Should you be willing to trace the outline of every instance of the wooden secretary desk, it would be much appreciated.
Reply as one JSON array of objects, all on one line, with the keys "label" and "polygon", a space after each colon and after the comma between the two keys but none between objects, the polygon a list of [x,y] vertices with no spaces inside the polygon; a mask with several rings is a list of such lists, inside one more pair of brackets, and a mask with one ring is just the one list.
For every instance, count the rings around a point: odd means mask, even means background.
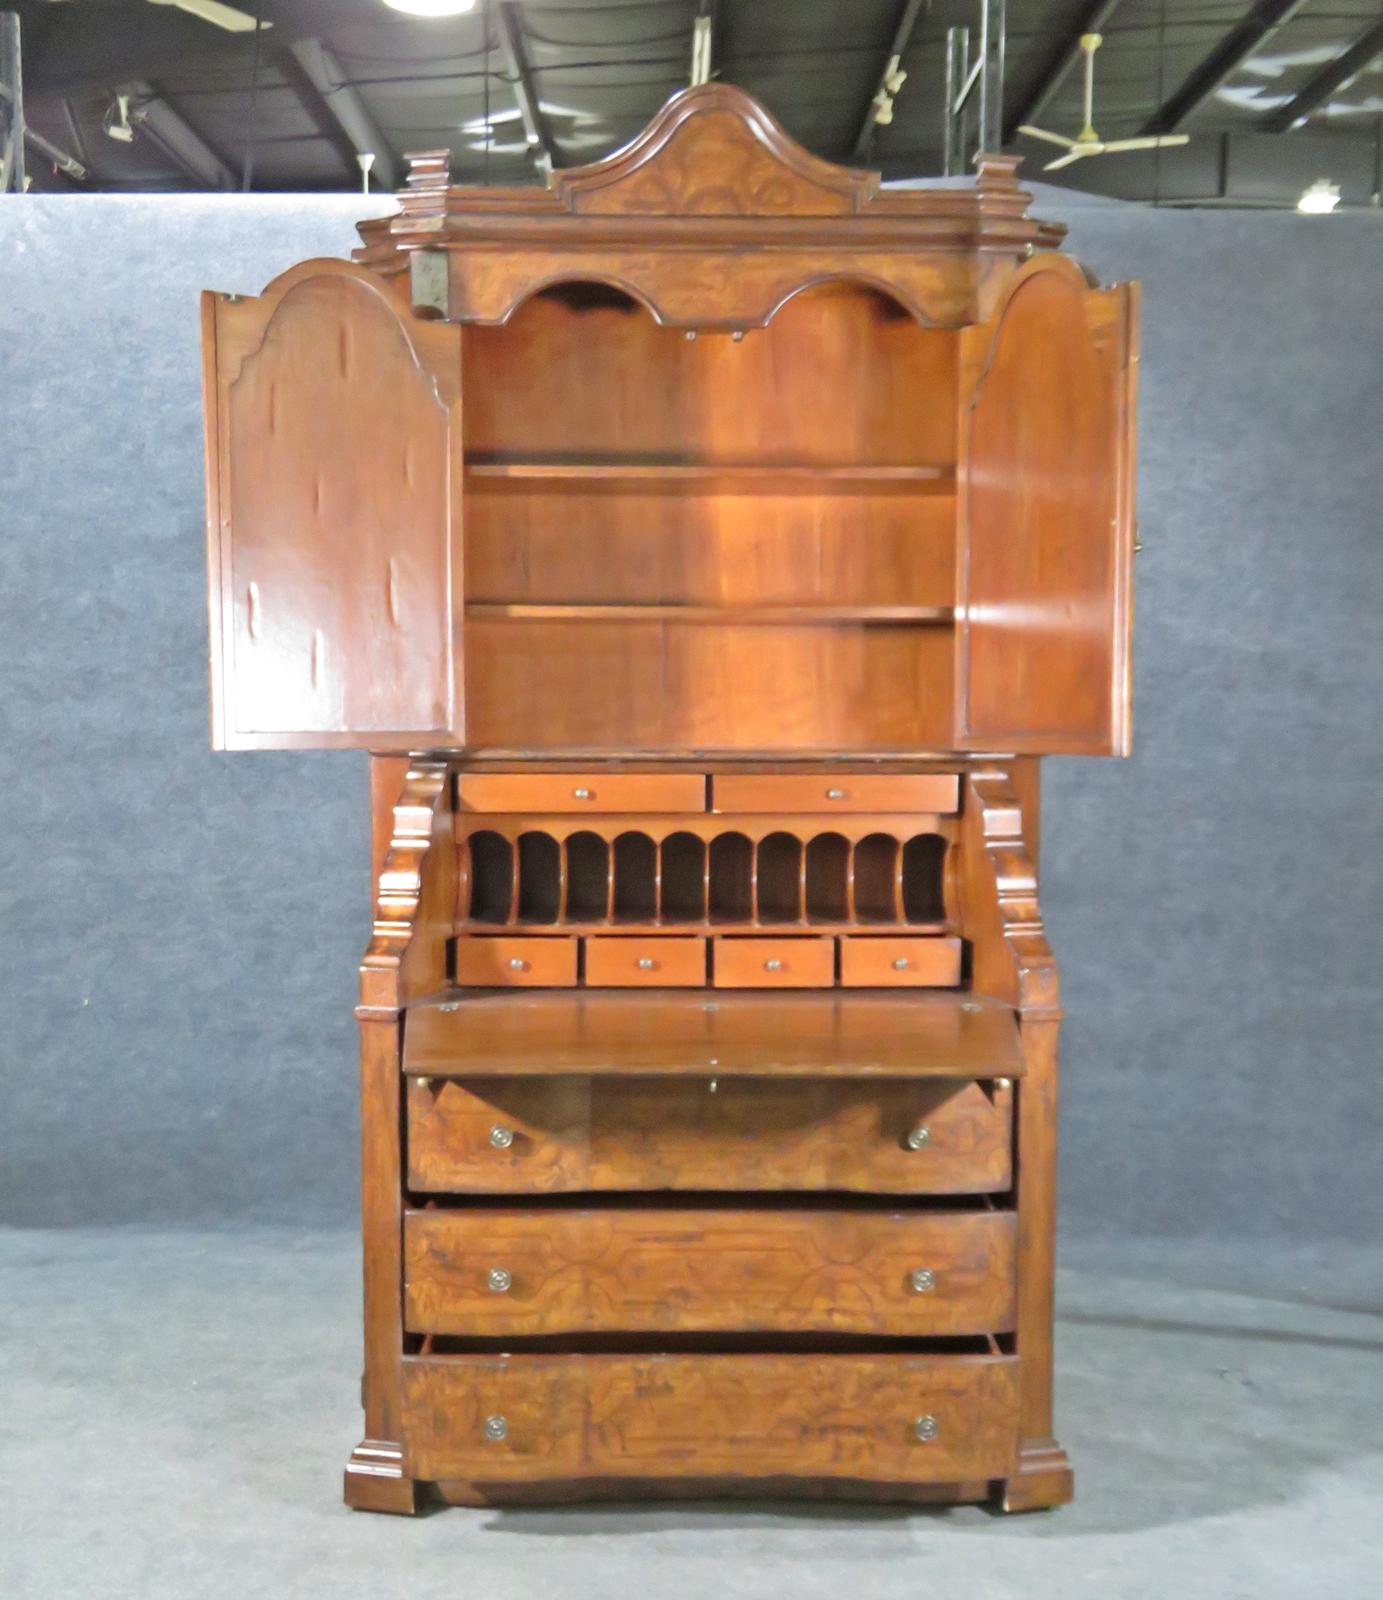
[{"label": "wooden secretary desk", "polygon": [[1070,1497],[1072,1475],[1052,1428],[1052,1274],[1058,987],[1036,897],[1039,755],[1127,751],[1136,294],[1095,287],[1058,249],[1062,229],[1028,219],[1012,160],[984,157],[973,188],[900,193],[807,154],[741,91],[715,84],[676,95],[632,145],[604,162],[556,173],[546,190],[452,187],[441,156],[416,157],[398,215],[365,223],[355,261],[306,261],[253,297],[204,296],[214,743],[221,748],[356,747],[371,753],[375,904],[361,984],[366,1435],[345,1471],[351,1506],[411,1512],[426,1492],[460,1504],[728,1492],[1051,1505]]}]

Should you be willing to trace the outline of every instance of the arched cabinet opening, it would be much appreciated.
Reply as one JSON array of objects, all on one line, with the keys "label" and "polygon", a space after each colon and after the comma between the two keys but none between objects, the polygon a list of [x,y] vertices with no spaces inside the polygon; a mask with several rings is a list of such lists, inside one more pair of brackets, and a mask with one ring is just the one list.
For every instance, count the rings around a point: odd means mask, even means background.
[{"label": "arched cabinet opening", "polygon": [[[764,326],[665,326],[629,287],[583,280],[548,284],[515,307],[504,323],[462,328],[468,739],[478,748],[901,750],[944,747],[951,737],[958,367],[956,329],[927,326],[880,282],[832,276],[785,288]],[[807,681],[814,693],[784,695],[779,686]]]}]

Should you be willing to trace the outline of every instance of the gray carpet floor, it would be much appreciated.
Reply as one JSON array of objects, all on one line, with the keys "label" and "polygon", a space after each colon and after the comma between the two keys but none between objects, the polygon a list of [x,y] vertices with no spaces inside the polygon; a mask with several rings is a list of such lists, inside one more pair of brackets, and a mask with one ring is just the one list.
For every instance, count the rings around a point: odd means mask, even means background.
[{"label": "gray carpet floor", "polygon": [[380,1600],[614,1600],[633,1595],[659,1600],[820,1600],[965,1596],[965,1600],[1143,1600],[1366,1600],[1383,1590],[1383,1251],[1153,1243],[1067,1245],[1060,1282],[1059,1424],[1077,1468],[1077,1503],[1058,1512],[1003,1519],[976,1508],[919,1511],[757,1504],[441,1511],[413,1520],[353,1514],[340,1505],[340,1469],[359,1432],[356,1241],[337,1233],[176,1234],[110,1231],[0,1232],[0,1592],[8,1600],[85,1600],[89,1597]]}]

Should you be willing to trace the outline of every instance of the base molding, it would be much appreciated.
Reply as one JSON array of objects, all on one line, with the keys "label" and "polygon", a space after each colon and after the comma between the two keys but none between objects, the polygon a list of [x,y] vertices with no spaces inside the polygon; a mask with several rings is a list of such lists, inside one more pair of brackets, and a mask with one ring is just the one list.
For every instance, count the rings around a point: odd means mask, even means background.
[{"label": "base molding", "polygon": [[420,1503],[419,1484],[403,1472],[401,1446],[391,1441],[365,1439],[353,1450],[344,1473],[344,1500],[352,1509],[408,1515],[416,1514]]},{"label": "base molding", "polygon": [[1020,1450],[1016,1472],[996,1485],[995,1505],[1000,1511],[1012,1513],[1052,1508],[1070,1502],[1074,1492],[1074,1478],[1068,1456],[1053,1438],[1027,1442]]}]

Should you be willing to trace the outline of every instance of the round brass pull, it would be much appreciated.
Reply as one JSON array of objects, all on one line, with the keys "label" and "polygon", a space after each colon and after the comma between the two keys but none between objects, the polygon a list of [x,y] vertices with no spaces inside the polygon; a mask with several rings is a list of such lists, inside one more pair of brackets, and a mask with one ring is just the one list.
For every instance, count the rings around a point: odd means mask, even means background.
[{"label": "round brass pull", "polygon": [[912,1292],[921,1294],[932,1292],[936,1286],[935,1273],[929,1269],[916,1269],[910,1275],[909,1282]]},{"label": "round brass pull", "polygon": [[917,1418],[913,1425],[913,1432],[916,1439],[922,1442],[930,1442],[938,1436],[939,1426],[935,1416],[927,1414]]},{"label": "round brass pull", "polygon": [[485,1418],[483,1424],[483,1433],[487,1440],[499,1441],[506,1438],[508,1431],[507,1419],[502,1414],[495,1414]]},{"label": "round brass pull", "polygon": [[506,1292],[512,1287],[512,1275],[509,1270],[502,1267],[490,1268],[487,1274],[487,1287],[491,1292],[502,1293]]},{"label": "round brass pull", "polygon": [[492,1127],[489,1134],[489,1141],[492,1147],[499,1149],[508,1149],[513,1145],[515,1136],[513,1128],[500,1124]]},{"label": "round brass pull", "polygon": [[654,970],[658,964],[654,958],[645,956],[639,958],[636,962],[638,969],[646,971]]},{"label": "round brass pull", "polygon": [[778,958],[770,958],[764,962],[765,971],[776,972],[782,970],[784,966],[784,962]]},{"label": "round brass pull", "polygon": [[584,786],[573,789],[573,798],[582,801],[589,801],[595,798],[594,791]]},{"label": "round brass pull", "polygon": [[847,798],[847,791],[841,788],[834,787],[826,789],[825,798],[831,801],[839,801]]},{"label": "round brass pull", "polygon": [[511,970],[518,971],[526,971],[529,967],[529,963],[523,959],[518,957],[514,957],[509,960],[508,965]]},{"label": "round brass pull", "polygon": [[931,1137],[929,1128],[925,1125],[918,1125],[910,1130],[907,1134],[904,1141],[907,1148],[914,1151],[922,1149],[930,1143]]},{"label": "round brass pull", "polygon": [[903,971],[908,969],[911,965],[910,958],[901,956],[894,959],[892,963],[894,970]]}]

